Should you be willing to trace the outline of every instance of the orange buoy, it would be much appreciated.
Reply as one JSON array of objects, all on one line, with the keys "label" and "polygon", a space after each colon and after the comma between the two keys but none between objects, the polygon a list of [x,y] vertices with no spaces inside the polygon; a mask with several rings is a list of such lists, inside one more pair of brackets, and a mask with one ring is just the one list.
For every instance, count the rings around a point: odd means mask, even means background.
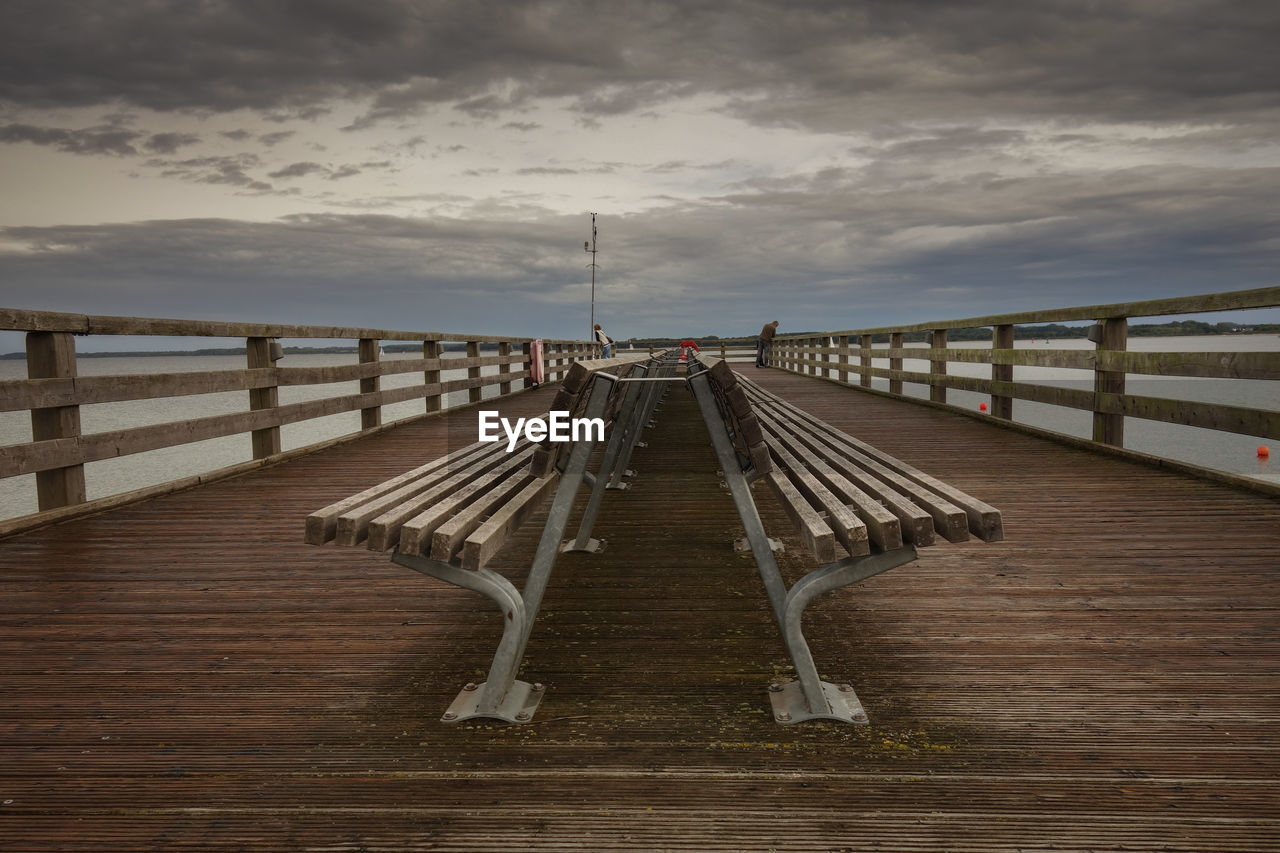
[{"label": "orange buoy", "polygon": [[[979,410],[983,412],[987,411],[988,408],[987,403],[984,402],[979,404]],[[1261,454],[1261,449],[1260,452]]]},{"label": "orange buoy", "polygon": [[1269,458],[1269,449],[1266,445],[1257,447],[1257,456],[1261,458]]}]

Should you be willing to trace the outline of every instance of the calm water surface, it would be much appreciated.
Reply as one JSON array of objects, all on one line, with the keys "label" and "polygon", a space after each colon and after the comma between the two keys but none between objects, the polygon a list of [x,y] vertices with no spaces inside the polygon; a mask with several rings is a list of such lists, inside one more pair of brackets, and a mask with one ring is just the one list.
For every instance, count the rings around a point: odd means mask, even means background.
[{"label": "calm water surface", "polygon": [[[243,434],[86,464],[86,482],[89,498],[96,498],[201,473],[252,459],[249,437]],[[1126,446],[1140,451],[1280,483],[1280,468],[1256,457],[1256,448],[1264,439],[1129,418],[1125,426]],[[248,393],[237,391],[186,397],[81,406],[82,431],[87,434],[248,410]],[[1280,381],[1147,377],[1129,375],[1126,388],[1134,394],[1280,410]],[[176,357],[81,358],[76,365],[81,375],[192,372],[243,368],[245,356],[180,356]],[[1174,338],[1130,338],[1129,349],[1136,351],[1280,351],[1280,335],[1253,335]],[[1092,413],[1015,399],[1014,420],[1087,439],[1092,431]],[[281,427],[282,446],[285,451],[359,431],[360,415],[355,411]],[[34,475],[4,480],[0,488],[0,517],[7,518],[36,511]],[[1091,371],[1016,366],[1015,380],[1093,390]],[[358,393],[358,381],[315,386],[280,387],[280,404]],[[0,412],[0,445],[31,441],[30,419],[27,412]],[[287,367],[304,367],[354,363],[355,354],[287,355]],[[1086,340],[1017,341],[1017,348],[1090,349],[1094,346]],[[384,423],[422,413],[422,399],[383,407]],[[989,396],[949,388],[948,402],[976,410]],[[990,365],[951,363],[947,368],[957,376],[990,377]],[[0,361],[0,380],[26,377],[24,361]],[[421,373],[382,377],[384,389],[420,384]],[[904,359],[905,371],[928,371],[928,360]],[[904,393],[927,399],[928,386],[905,384]],[[445,407],[466,403],[466,391],[446,395]],[[955,342],[952,347],[990,348],[989,342]],[[442,371],[443,381],[465,377],[466,370]],[[388,353],[383,359],[414,358],[413,354]],[[887,390],[889,381],[876,378],[872,386]],[[497,395],[497,386],[484,389],[485,398]],[[482,368],[486,376],[498,373],[497,366]],[[888,367],[887,359],[874,359],[873,366]],[[463,353],[447,353],[445,357],[461,357]]]}]

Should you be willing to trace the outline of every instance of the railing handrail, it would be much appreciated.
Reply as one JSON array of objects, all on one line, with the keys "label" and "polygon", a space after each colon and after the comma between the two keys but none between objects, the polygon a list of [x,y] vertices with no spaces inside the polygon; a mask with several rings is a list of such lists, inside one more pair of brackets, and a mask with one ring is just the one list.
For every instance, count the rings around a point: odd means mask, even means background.
[{"label": "railing handrail", "polygon": [[[10,522],[0,521],[0,532],[11,532],[31,524],[105,506],[113,497],[88,500],[84,465],[103,460],[207,440],[242,435],[248,438],[253,462],[263,464],[296,454],[282,451],[281,427],[341,413],[360,413],[360,428],[348,438],[383,429],[383,407],[423,399],[418,418],[443,410],[448,393],[466,392],[467,404],[481,403],[489,386],[501,397],[530,387],[535,338],[527,336],[106,316],[0,308],[0,329],[25,332],[27,377],[0,381],[0,412],[30,411],[32,439],[0,446],[0,479],[34,473],[39,512]],[[144,335],[242,339],[244,368],[79,376],[75,338],[86,335]],[[192,396],[230,391],[247,392],[247,409],[86,434],[81,431],[81,405]],[[278,367],[278,339],[351,339],[358,342],[351,364]],[[542,338],[542,373],[549,382],[564,374],[574,362],[595,357],[600,345],[590,341]],[[337,389],[322,398],[281,404],[279,387],[358,382],[358,392]],[[382,341],[412,341],[421,345],[421,357],[383,359]],[[418,383],[382,388],[382,378],[417,373]],[[246,470],[242,463],[202,474],[198,479]],[[448,343],[465,343],[465,353],[454,359],[445,353]],[[465,378],[442,379],[442,371],[465,371]],[[166,484],[157,484],[137,494],[160,494]]]},{"label": "railing handrail", "polygon": [[[13,331],[65,332],[80,335],[121,335],[247,338],[252,337],[274,338],[369,339],[388,341],[477,341],[483,343],[519,342],[532,341],[535,337],[516,335],[489,335],[465,333],[392,330],[371,328],[216,321],[81,314],[35,310],[0,308],[0,330]],[[543,339],[546,344],[576,344],[590,341],[568,339]]]},{"label": "railing handrail", "polygon": [[[1274,440],[1280,439],[1280,411],[1270,408],[1138,395],[1126,392],[1127,374],[1259,380],[1280,380],[1280,351],[1215,352],[1135,352],[1128,349],[1129,317],[1280,307],[1280,286],[1214,294],[1058,309],[865,329],[778,335],[773,340],[771,365],[796,373],[817,376],[872,392],[914,402],[921,399],[904,393],[904,383],[928,387],[930,403],[973,414],[947,402],[948,389],[989,395],[991,418],[1012,423],[1015,399],[1092,412],[1094,447],[1124,448],[1124,419],[1135,418]],[[1097,349],[1015,349],[1015,325],[1081,319],[1097,321],[1088,338]],[[1091,391],[1014,378],[1015,365],[1086,370],[1094,374]],[[948,347],[949,330],[990,327],[989,346],[980,348]],[[990,364],[990,378],[950,374],[951,363]],[[929,332],[925,346],[907,347],[904,338],[911,332]],[[928,361],[928,372],[903,369],[907,360]],[[876,346],[873,339],[888,333],[888,347]],[[873,387],[873,379],[887,381],[888,391]],[[887,359],[888,368],[873,363]]]},{"label": "railing handrail", "polygon": [[1175,315],[1273,307],[1280,306],[1280,285],[1261,288],[1132,302],[1062,308],[871,328],[777,335],[775,340],[790,340],[818,335],[835,336],[918,332],[945,329],[975,328],[1005,325],[1022,325],[1035,323]]}]

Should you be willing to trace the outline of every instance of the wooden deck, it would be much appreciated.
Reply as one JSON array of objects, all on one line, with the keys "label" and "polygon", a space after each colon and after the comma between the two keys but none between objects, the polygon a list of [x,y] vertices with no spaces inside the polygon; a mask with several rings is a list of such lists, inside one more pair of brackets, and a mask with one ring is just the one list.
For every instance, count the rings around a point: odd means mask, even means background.
[{"label": "wooden deck", "polygon": [[[740,531],[691,396],[677,388],[658,416],[650,447],[636,451],[636,488],[609,496],[595,531],[610,541],[605,554],[561,557],[530,645],[524,676],[548,684],[548,696],[531,726],[438,723],[462,682],[484,674],[499,631],[489,601],[418,575],[367,551],[301,544],[306,513],[435,456],[476,434],[472,411],[419,423],[244,476],[0,542],[0,850],[777,850],[781,851],[1042,850],[1277,851],[1280,843],[1280,502],[1044,441],[960,416],[838,388],[820,380],[748,368],[752,376],[803,408],[1004,510],[1007,541],[924,548],[920,561],[816,602],[806,630],[824,675],[854,682],[873,725],[775,725],[764,688],[789,667],[752,560],[728,548]],[[548,389],[506,400],[506,414],[545,410]],[[781,531],[786,523],[763,485],[756,487],[767,527]],[[525,565],[535,539],[529,531],[498,562]],[[782,558],[787,572],[805,560],[796,546]]]}]

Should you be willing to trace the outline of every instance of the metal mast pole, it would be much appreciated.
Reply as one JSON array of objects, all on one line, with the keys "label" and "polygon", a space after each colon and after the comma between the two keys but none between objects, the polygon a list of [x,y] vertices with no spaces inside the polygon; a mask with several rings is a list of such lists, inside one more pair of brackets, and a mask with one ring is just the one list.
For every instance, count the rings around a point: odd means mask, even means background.
[{"label": "metal mast pole", "polygon": [[596,343],[594,316],[594,304],[596,257],[597,248],[596,243],[597,232],[596,223],[596,213],[591,213],[592,221],[592,238],[590,242],[584,242],[584,250],[592,255],[592,262],[588,265],[592,270],[591,276],[590,329],[588,340]]}]

